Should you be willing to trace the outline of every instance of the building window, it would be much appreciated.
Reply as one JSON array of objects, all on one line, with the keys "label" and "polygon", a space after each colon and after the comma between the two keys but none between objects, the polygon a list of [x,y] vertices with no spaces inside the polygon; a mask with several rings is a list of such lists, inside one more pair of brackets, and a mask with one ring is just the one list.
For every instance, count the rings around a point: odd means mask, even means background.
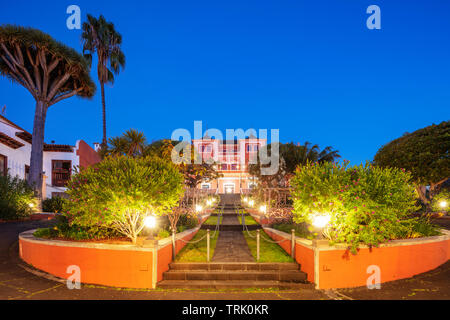
[{"label": "building window", "polygon": [[205,190],[206,190],[210,189],[210,185],[208,184],[202,184],[201,188]]},{"label": "building window", "polygon": [[231,164],[231,170],[232,170],[236,171],[237,169],[237,164]]},{"label": "building window", "polygon": [[52,185],[55,186],[60,187],[64,187],[71,177],[71,161],[69,160],[52,160]]},{"label": "building window", "polygon": [[7,174],[7,157],[3,155],[0,154],[0,175],[2,176],[6,176]]},{"label": "building window", "polygon": [[227,164],[221,164],[221,170],[227,170],[228,168]]},{"label": "building window", "polygon": [[24,170],[25,172],[24,177],[25,181],[28,181],[29,179],[30,166],[26,165],[25,166],[25,170]]}]

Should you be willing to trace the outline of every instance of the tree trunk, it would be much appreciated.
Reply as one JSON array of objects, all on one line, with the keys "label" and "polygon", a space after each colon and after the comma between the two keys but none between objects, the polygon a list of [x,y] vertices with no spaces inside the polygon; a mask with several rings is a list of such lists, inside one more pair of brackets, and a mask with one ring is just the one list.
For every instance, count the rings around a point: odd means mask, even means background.
[{"label": "tree trunk", "polygon": [[33,188],[39,204],[39,209],[41,209],[41,203],[44,195],[42,194],[43,174],[43,156],[44,134],[47,106],[44,101],[37,101],[36,105],[34,123],[33,127],[32,142],[30,165],[29,182]]},{"label": "tree trunk", "polygon": [[106,131],[106,108],[105,95],[104,84],[105,83],[101,82],[101,87],[102,105],[103,124],[103,137],[102,144],[105,148],[107,144]]}]

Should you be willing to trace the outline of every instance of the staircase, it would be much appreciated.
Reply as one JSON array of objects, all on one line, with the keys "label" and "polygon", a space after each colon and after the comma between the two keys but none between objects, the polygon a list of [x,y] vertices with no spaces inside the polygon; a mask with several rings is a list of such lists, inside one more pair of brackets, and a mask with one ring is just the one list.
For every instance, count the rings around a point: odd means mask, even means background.
[{"label": "staircase", "polygon": [[300,271],[300,266],[296,263],[262,263],[240,262],[223,262],[201,263],[184,263],[176,262],[170,264],[168,271],[163,274],[163,281],[158,283],[158,287],[167,289],[174,288],[208,288],[217,289],[240,288],[251,288],[253,287],[262,288],[295,289],[306,288],[313,288],[313,284],[308,284],[306,273]]}]

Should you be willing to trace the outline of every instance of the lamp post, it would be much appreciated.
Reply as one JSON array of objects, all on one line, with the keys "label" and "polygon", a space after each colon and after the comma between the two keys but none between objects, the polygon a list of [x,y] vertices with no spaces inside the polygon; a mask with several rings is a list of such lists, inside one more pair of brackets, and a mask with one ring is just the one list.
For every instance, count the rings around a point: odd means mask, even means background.
[{"label": "lamp post", "polygon": [[152,241],[156,240],[154,238],[153,232],[154,234],[154,229],[156,226],[156,217],[151,215],[149,216],[147,216],[144,220],[144,225],[148,228],[150,229],[150,233],[148,237],[147,237],[145,241]]},{"label": "lamp post", "polygon": [[322,214],[324,215],[317,215],[313,218],[312,225],[318,230],[319,238],[319,239],[323,239],[323,233],[322,235],[323,230],[329,223],[331,218],[330,215],[326,214]]}]

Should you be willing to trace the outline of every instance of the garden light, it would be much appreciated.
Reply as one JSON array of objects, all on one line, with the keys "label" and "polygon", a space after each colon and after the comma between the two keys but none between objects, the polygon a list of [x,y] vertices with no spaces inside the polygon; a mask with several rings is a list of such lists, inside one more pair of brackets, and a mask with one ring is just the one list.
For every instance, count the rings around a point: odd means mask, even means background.
[{"label": "garden light", "polygon": [[246,204],[248,202],[248,198],[247,197],[243,197],[245,198],[243,199]]},{"label": "garden light", "polygon": [[212,201],[211,200],[207,200],[207,205],[210,206],[212,205]]},{"label": "garden light", "polygon": [[261,205],[259,209],[260,212],[262,213],[266,213],[267,209],[266,205]]},{"label": "garden light", "polygon": [[313,220],[312,224],[317,228],[324,228],[329,222],[331,218],[330,215],[318,215],[313,218]]},{"label": "garden light", "polygon": [[203,209],[204,208],[200,205],[196,205],[196,212],[201,212]]},{"label": "garden light", "polygon": [[156,227],[156,220],[155,216],[147,216],[144,220],[144,225],[147,227],[152,229]]},{"label": "garden light", "polygon": [[249,206],[251,206],[251,208],[254,204],[254,200],[250,200],[249,202]]},{"label": "garden light", "polygon": [[447,201],[443,200],[441,202],[440,200],[439,206],[444,209],[448,206],[448,205]]},{"label": "garden light", "polygon": [[34,207],[34,204],[33,203],[29,203],[29,207],[32,208]]}]

